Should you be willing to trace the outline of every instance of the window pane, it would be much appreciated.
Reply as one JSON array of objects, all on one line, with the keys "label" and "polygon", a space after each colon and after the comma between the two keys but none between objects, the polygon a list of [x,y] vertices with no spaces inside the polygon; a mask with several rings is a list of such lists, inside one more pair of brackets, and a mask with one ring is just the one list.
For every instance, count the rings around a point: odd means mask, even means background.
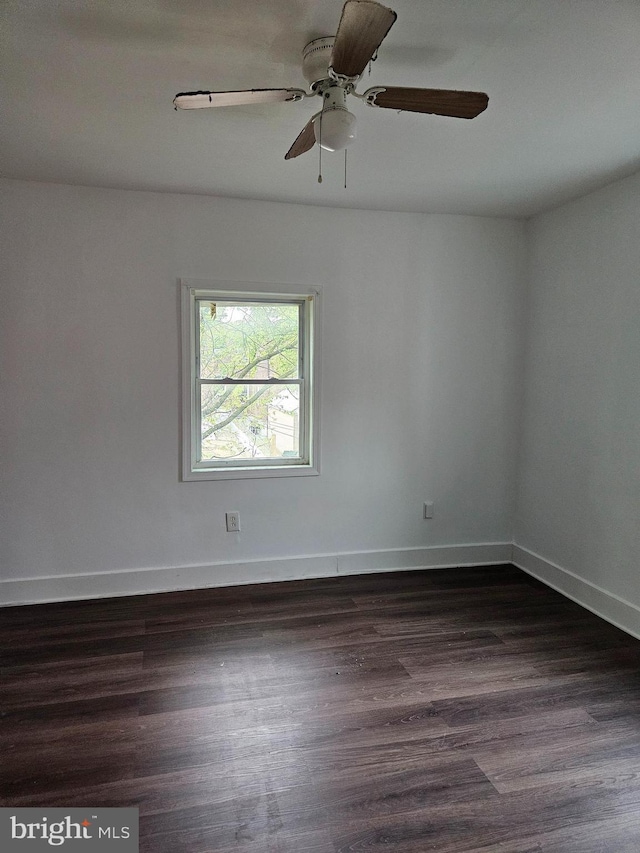
[{"label": "window pane", "polygon": [[262,379],[277,378],[298,378],[299,340],[299,304],[236,303],[199,300],[200,346],[200,377],[205,379],[244,378]]},{"label": "window pane", "polygon": [[300,458],[299,427],[301,385],[263,385],[201,386],[202,436],[202,460],[231,460]]}]

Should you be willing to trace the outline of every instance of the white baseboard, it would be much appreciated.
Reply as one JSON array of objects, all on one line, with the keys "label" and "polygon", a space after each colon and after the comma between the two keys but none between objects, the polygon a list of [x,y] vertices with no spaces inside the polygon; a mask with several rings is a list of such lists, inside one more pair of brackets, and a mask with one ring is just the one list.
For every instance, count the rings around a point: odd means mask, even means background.
[{"label": "white baseboard", "polygon": [[516,566],[605,620],[640,640],[640,607],[582,578],[570,571],[521,546],[514,544],[512,562]]},{"label": "white baseboard", "polygon": [[87,574],[39,577],[0,581],[0,605],[4,606],[144,594],[172,591],[325,577],[387,571],[507,564],[511,562],[512,543],[483,543],[479,544],[442,546],[347,553],[178,567],[125,570]]},{"label": "white baseboard", "polygon": [[619,628],[640,639],[640,607],[580,577],[574,573],[517,544],[505,543],[482,543],[478,544],[438,546],[371,551],[177,567],[152,568],[0,581],[0,606],[112,597],[173,591],[381,572],[512,564]]},{"label": "white baseboard", "polygon": [[486,543],[466,545],[439,546],[346,553],[338,555],[338,575],[349,575],[401,570],[467,567],[507,564],[511,562],[512,547],[511,543]]}]

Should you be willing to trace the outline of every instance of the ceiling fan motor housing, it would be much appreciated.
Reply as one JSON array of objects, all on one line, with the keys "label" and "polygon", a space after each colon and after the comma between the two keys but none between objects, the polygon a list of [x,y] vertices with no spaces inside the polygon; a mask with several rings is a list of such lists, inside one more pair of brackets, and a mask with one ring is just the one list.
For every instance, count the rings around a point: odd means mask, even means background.
[{"label": "ceiling fan motor housing", "polygon": [[324,100],[323,111],[324,113],[334,110],[339,110],[348,111],[346,103],[347,92],[345,88],[339,85],[335,84],[321,91]]},{"label": "ceiling fan motor housing", "polygon": [[317,84],[329,78],[328,68],[329,68],[335,37],[331,36],[316,39],[307,44],[303,50],[303,60],[302,67],[303,75],[313,90]]}]

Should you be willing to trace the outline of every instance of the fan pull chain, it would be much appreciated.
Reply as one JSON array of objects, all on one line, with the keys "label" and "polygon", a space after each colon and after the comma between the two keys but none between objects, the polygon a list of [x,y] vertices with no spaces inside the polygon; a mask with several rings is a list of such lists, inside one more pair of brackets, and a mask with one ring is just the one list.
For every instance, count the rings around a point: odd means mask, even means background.
[{"label": "fan pull chain", "polygon": [[344,156],[344,187],[346,190],[347,186],[347,150],[345,147]]},{"label": "fan pull chain", "polygon": [[319,147],[319,166],[318,183],[322,183],[322,120],[325,108],[325,102],[324,98],[328,96],[326,94],[323,98],[322,107],[319,118],[320,125],[319,138],[318,149]]},{"label": "fan pull chain", "polygon": [[320,126],[320,134],[319,132],[320,140],[318,145],[319,153],[319,166],[318,183],[322,183],[322,123],[322,119],[324,108],[324,102],[323,105],[323,109],[321,113],[319,118]]}]

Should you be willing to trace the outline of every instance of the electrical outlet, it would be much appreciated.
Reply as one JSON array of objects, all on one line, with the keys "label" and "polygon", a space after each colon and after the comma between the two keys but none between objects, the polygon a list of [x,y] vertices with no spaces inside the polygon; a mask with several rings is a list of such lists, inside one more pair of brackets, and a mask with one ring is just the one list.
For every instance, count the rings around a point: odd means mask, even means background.
[{"label": "electrical outlet", "polygon": [[241,528],[240,527],[240,517],[238,512],[226,512],[226,528],[227,532],[239,532]]},{"label": "electrical outlet", "polygon": [[433,502],[425,502],[423,505],[423,519],[432,519],[434,511],[434,506]]}]

